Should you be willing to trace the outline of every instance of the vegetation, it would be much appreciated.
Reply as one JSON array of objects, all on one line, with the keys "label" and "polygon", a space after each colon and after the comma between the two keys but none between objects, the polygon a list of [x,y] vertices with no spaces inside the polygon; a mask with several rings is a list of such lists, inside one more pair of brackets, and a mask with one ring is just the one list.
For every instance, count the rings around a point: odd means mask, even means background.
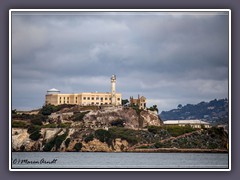
[{"label": "vegetation", "polygon": [[41,127],[37,125],[30,125],[28,128],[27,132],[31,135],[28,137],[32,140],[37,141],[41,136],[41,132],[40,134],[41,128]]},{"label": "vegetation", "polygon": [[68,138],[65,140],[65,145],[67,149],[71,140],[69,139],[71,138]]},{"label": "vegetation", "polygon": [[105,142],[109,145],[113,144],[112,143],[112,137],[109,131],[103,129],[99,129],[95,131],[95,137],[101,141],[101,142]]},{"label": "vegetation", "polygon": [[13,121],[12,123],[12,127],[15,128],[27,128],[27,123],[23,121]]},{"label": "vegetation", "polygon": [[161,129],[162,131],[162,127],[156,126],[149,126],[148,129],[148,131],[154,134],[156,134],[160,132]]},{"label": "vegetation", "polygon": [[82,147],[82,143],[76,143],[74,147],[75,151],[79,152],[80,151]]},{"label": "vegetation", "polygon": [[50,114],[61,110],[65,108],[70,108],[76,105],[68,104],[63,104],[55,106],[55,105],[48,104],[43,106],[42,105],[41,111],[40,109],[39,114],[46,115],[50,115]]},{"label": "vegetation", "polygon": [[217,124],[228,124],[229,115],[228,110],[229,105],[228,104],[228,99],[214,99],[214,100],[207,102],[201,102],[197,104],[191,104],[183,105],[179,104],[176,108],[169,111],[162,111],[160,115],[162,120],[171,119],[186,119],[190,118],[197,119],[205,119],[209,121],[214,122]]},{"label": "vegetation", "polygon": [[129,100],[127,99],[122,99],[122,104],[123,106],[129,103]]},{"label": "vegetation", "polygon": [[40,130],[36,131],[35,131],[31,134],[30,134],[29,138],[32,140],[36,141],[41,137]]},{"label": "vegetation", "polygon": [[132,145],[137,144],[139,140],[137,136],[138,136],[138,131],[130,129],[128,129],[120,127],[114,127],[109,129],[109,133],[111,134],[111,138],[113,139],[118,138],[124,139],[124,140],[128,141],[128,143]]},{"label": "vegetation", "polygon": [[84,141],[87,143],[93,140],[94,139],[94,135],[93,134],[89,134],[89,135],[85,137]]},{"label": "vegetation", "polygon": [[111,126],[124,127],[125,120],[121,119],[116,119],[118,120],[115,120],[111,122]]},{"label": "vegetation", "polygon": [[183,126],[173,125],[171,126],[165,126],[165,128],[168,132],[170,135],[174,137],[179,136],[183,134],[195,131],[197,130],[193,128],[189,125]]},{"label": "vegetation", "polygon": [[64,134],[57,136],[56,135],[55,141],[56,149],[57,151],[60,147],[62,143],[66,138],[68,134],[68,132],[67,130]]},{"label": "vegetation", "polygon": [[43,149],[43,151],[47,151],[45,152],[51,151],[54,146],[56,147],[56,151],[59,149],[62,143],[66,138],[68,134],[69,131],[67,130],[64,134],[60,135],[58,135],[53,139],[47,143],[45,145]]},{"label": "vegetation", "polygon": [[158,110],[157,105],[153,105],[152,107],[148,108],[148,110],[153,111],[157,111],[158,113]]},{"label": "vegetation", "polygon": [[87,111],[85,112],[80,112],[73,115],[72,120],[75,121],[82,121],[84,116],[91,111]]}]

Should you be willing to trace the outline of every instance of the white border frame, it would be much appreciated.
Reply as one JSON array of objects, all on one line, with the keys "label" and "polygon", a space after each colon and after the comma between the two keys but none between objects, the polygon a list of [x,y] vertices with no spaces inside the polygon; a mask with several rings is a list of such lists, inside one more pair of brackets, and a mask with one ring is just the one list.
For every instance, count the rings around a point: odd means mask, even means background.
[{"label": "white border frame", "polygon": [[[9,12],[9,171],[231,171],[231,115],[231,10],[229,9],[10,9]],[[12,12],[24,12],[30,12],[28,11],[44,12],[49,11],[54,12],[70,12],[74,11],[85,12],[104,12],[102,11],[109,12],[122,12],[126,11],[131,12],[173,12],[195,12],[193,11],[200,12],[228,12],[229,20],[229,64],[228,85],[229,117],[229,152],[228,159],[229,165],[228,169],[99,169],[101,168],[95,169],[26,169],[20,169],[12,168],[12,152],[11,148],[12,148],[11,142],[12,138],[11,129],[11,123],[12,115],[11,117],[12,109],[12,75],[12,55],[11,57],[12,48],[11,50],[12,44],[11,34],[12,28],[11,24],[12,22]]]}]

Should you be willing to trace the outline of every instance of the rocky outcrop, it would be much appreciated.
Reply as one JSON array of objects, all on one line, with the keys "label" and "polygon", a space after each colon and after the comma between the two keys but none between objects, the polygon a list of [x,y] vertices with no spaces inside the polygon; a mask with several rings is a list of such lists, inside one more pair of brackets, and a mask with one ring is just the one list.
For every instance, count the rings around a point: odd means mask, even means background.
[{"label": "rocky outcrop", "polygon": [[161,125],[161,121],[158,116],[158,115],[153,112],[144,110],[142,110],[139,115],[133,108],[127,108],[119,107],[121,108],[117,108],[109,110],[100,110],[92,111],[85,115],[83,119],[85,127],[100,128],[105,128],[110,127],[112,126],[112,122],[118,120],[123,120],[124,122],[124,127],[132,129],[137,129],[148,126],[152,125],[156,126],[160,126]]},{"label": "rocky outcrop", "polygon": [[140,114],[140,118],[142,118],[142,127],[153,126],[158,126],[162,125],[162,121],[159,118],[158,114],[152,111],[141,111]]},{"label": "rocky outcrop", "polygon": [[[82,145],[81,151],[84,152],[117,152],[126,151],[129,147],[129,145],[127,141],[119,138],[114,139],[110,145],[95,138],[92,141],[86,142],[83,140],[83,136],[89,132],[85,131],[82,131],[82,129],[74,128],[68,129],[68,131],[66,129],[58,128],[46,128],[41,130],[41,137],[39,140],[35,141],[31,140],[27,131],[27,129],[23,129],[13,128],[12,131],[12,150],[15,151],[43,151],[44,147],[47,143],[51,142],[55,137],[63,135],[67,131],[68,133],[66,137],[62,143],[61,144],[60,148],[57,150],[55,146],[50,150],[53,151],[75,151],[74,147],[76,143],[81,143]],[[70,141],[67,147],[65,141],[69,138]]]},{"label": "rocky outcrop", "polygon": [[83,152],[110,152],[115,151],[110,147],[109,146],[109,145],[98,140],[99,139],[95,139],[87,143],[83,142],[83,146],[81,150]]}]

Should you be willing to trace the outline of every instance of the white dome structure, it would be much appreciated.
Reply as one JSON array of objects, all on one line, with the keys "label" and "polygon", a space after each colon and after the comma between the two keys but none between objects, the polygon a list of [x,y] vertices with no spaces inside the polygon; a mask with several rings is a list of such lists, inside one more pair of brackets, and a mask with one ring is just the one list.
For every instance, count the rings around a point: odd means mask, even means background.
[{"label": "white dome structure", "polygon": [[59,94],[60,92],[60,90],[53,88],[48,90],[47,89],[47,94]]}]

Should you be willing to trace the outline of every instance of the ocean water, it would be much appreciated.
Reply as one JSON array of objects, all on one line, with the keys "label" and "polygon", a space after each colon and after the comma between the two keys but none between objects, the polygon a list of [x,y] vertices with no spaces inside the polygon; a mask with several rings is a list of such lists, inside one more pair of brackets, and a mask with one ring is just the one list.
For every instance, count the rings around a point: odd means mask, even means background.
[{"label": "ocean water", "polygon": [[148,169],[148,168],[171,169],[224,169],[228,169],[228,154],[224,153],[113,153],[93,152],[95,153],[85,152],[12,152],[12,169],[22,168],[24,169],[28,168],[35,169],[42,168],[47,169],[52,168],[56,169],[61,168],[80,169],[103,168],[116,168],[120,169],[125,168],[143,168]]}]

